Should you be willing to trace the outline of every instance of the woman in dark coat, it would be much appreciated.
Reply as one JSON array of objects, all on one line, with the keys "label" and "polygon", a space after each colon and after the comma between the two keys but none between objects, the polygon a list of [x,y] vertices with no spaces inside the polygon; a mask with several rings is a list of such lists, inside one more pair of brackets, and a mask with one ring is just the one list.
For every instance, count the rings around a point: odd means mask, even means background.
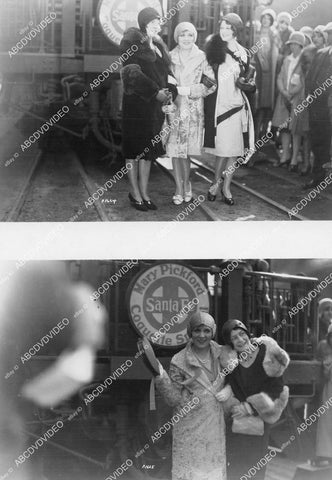
[{"label": "woman in dark coat", "polygon": [[121,73],[124,88],[123,103],[123,153],[126,161],[131,189],[129,196],[131,204],[137,209],[142,211],[153,210],[157,208],[151,201],[148,192],[148,185],[151,163],[165,153],[160,136],[165,116],[161,108],[176,96],[177,91],[175,86],[176,82],[170,71],[170,61],[166,47],[158,35],[161,30],[159,13],[154,9],[149,7],[142,10],[138,16],[139,29],[131,28],[126,31],[120,45],[121,53],[130,52],[129,58],[125,62]]},{"label": "woman in dark coat", "polygon": [[[225,342],[230,348],[230,360],[233,353],[237,354],[237,361],[230,361],[226,375],[226,379],[231,391],[231,396],[224,405],[225,409],[230,409],[233,417],[233,427],[227,429],[226,438],[227,459],[229,467],[227,480],[237,480],[250,474],[249,470],[256,466],[255,480],[263,480],[265,476],[265,465],[276,455],[268,451],[269,426],[278,420],[287,404],[289,393],[288,387],[284,386],[282,376],[289,363],[289,358],[286,352],[280,348],[275,340],[265,335],[256,339],[250,339],[246,326],[240,320],[229,320],[223,326],[222,335]],[[255,417],[260,429],[260,435],[255,434],[249,429],[244,434],[239,425],[243,426]]]}]

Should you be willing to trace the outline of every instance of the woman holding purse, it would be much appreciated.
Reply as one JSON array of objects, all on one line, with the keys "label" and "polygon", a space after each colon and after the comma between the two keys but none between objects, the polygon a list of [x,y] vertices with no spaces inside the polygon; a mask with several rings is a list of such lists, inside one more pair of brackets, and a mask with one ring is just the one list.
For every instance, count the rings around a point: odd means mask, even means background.
[{"label": "woman holding purse", "polygon": [[[151,162],[165,154],[164,149],[161,141],[154,140],[160,135],[165,117],[162,106],[177,96],[176,82],[171,72],[171,64],[167,48],[159,36],[161,29],[160,15],[155,9],[148,7],[140,11],[138,18],[139,28],[130,28],[125,32],[120,45],[120,51],[128,57],[121,72],[121,76],[124,88],[122,114],[123,119],[122,132],[123,155],[126,160],[130,185],[129,201],[134,208],[140,211],[157,210],[156,205],[151,201],[148,190]],[[132,55],[126,54],[128,50],[132,50]]]},{"label": "woman holding purse", "polygon": [[[269,425],[277,422],[288,402],[289,390],[284,384],[282,376],[289,363],[289,358],[286,352],[271,338],[264,335],[251,341],[247,327],[240,320],[229,320],[224,325],[222,331],[223,338],[230,350],[230,354],[235,352],[237,356],[237,364],[231,363],[231,371],[226,376],[226,382],[231,387],[232,395],[223,407],[230,409],[232,416],[232,426],[227,431],[227,459],[229,467],[228,480],[237,480],[243,476],[268,453]],[[255,480],[264,480],[265,470],[263,466],[255,475]],[[241,456],[237,455],[241,451]]]},{"label": "woman holding purse", "polygon": [[206,59],[205,53],[198,48],[195,43],[197,39],[197,31],[194,25],[188,22],[182,22],[175,28],[174,37],[177,45],[170,53],[173,72],[178,84],[178,96],[175,102],[178,109],[174,117],[179,119],[179,124],[176,128],[172,128],[166,147],[167,153],[172,160],[176,189],[173,199],[174,205],[179,205],[184,202],[189,203],[192,199],[192,187],[190,181],[190,155],[201,155],[203,142],[204,118],[204,103],[203,99],[215,91],[216,85],[214,74]]},{"label": "woman holding purse", "polygon": [[[228,205],[235,205],[231,192],[231,183],[236,168],[237,158],[242,157],[241,163],[247,163],[250,158],[250,152],[253,153],[255,144],[253,120],[248,99],[244,91],[245,82],[243,82],[249,71],[249,61],[246,51],[237,41],[237,35],[244,25],[241,19],[236,13],[229,13],[221,18],[219,33],[209,37],[206,44],[206,53],[208,62],[213,69],[218,83],[217,91],[205,100],[205,138],[204,145],[206,152],[216,156],[215,174],[215,182],[211,187],[208,194],[208,201],[215,201],[220,187],[223,201]],[[221,180],[224,173],[224,182]]]}]

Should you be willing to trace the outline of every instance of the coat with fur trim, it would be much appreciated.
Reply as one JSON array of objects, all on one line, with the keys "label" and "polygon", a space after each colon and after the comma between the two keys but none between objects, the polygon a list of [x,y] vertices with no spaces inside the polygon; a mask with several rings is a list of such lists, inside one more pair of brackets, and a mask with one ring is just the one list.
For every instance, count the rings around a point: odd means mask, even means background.
[{"label": "coat with fur trim", "polygon": [[165,117],[162,111],[162,105],[156,98],[159,91],[164,88],[169,88],[175,98],[177,92],[170,68],[171,64],[166,45],[159,38],[153,41],[162,54],[161,58],[150,46],[147,38],[138,28],[130,28],[125,33],[120,45],[121,54],[126,58],[121,74],[124,92],[122,109],[123,123],[122,127],[123,147],[123,154],[126,159],[137,159],[154,160],[165,153],[161,141],[156,138],[161,132]]},{"label": "coat with fur trim", "polygon": [[[205,51],[207,60],[214,72],[218,87],[213,94],[205,98],[204,106],[205,120],[205,124],[204,147],[209,148],[215,148],[217,130],[215,122],[219,85],[218,83],[219,79],[219,67],[225,62],[227,53],[227,42],[223,41],[218,33],[208,37],[205,44]],[[253,120],[251,112],[254,98],[254,94],[243,94],[243,98],[248,110],[248,131],[243,132],[243,138],[245,149],[254,150],[254,129]],[[240,67],[241,71],[241,76],[246,76],[249,69],[249,56],[247,62]],[[245,164],[249,160],[250,156],[246,156]]]},{"label": "coat with fur trim", "polygon": [[[226,382],[232,387],[232,396],[227,402],[227,409],[231,410],[233,406],[237,405],[242,402],[248,402],[254,410],[255,414],[260,416],[267,423],[272,424],[278,421],[283,411],[287,405],[289,397],[289,388],[284,385],[282,376],[289,364],[290,359],[288,355],[277,343],[274,339],[264,335],[264,336],[252,340],[252,343],[257,343],[259,350],[258,354],[253,364],[248,369],[233,361],[231,371],[226,377]],[[229,348],[230,359],[234,360],[234,350]]]}]

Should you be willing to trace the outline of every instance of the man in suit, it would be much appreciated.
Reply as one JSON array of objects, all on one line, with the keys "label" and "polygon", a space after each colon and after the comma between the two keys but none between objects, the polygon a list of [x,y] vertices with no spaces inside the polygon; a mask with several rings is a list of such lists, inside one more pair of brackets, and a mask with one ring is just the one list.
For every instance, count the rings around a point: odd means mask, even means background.
[{"label": "man in suit", "polygon": [[309,106],[310,133],[312,145],[312,150],[315,157],[313,172],[313,178],[305,186],[305,188],[314,188],[318,186],[320,182],[324,180],[326,174],[323,165],[330,162],[331,137],[332,131],[332,62],[332,21],[325,28],[328,38],[326,47],[318,51],[313,61],[310,69],[306,78],[306,85],[307,99]]}]

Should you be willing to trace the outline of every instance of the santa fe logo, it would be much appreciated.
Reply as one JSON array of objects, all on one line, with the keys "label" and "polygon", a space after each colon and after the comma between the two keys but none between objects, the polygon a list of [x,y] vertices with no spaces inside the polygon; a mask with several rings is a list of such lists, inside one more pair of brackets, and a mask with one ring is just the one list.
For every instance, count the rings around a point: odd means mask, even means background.
[{"label": "santa fe logo", "polygon": [[105,35],[115,44],[119,45],[125,31],[126,30],[131,27],[138,27],[137,21],[138,13],[143,9],[147,7],[154,7],[162,16],[162,10],[160,1],[156,0],[100,0],[97,12],[97,17],[100,25]]},{"label": "santa fe logo", "polygon": [[197,309],[209,312],[209,297],[207,288],[200,277],[191,269],[184,265],[169,263],[161,263],[153,266],[138,275],[133,281],[129,289],[128,306],[131,320],[134,327],[140,335],[148,337],[152,343],[162,345],[166,347],[179,347],[188,341],[186,330],[188,319]]}]

